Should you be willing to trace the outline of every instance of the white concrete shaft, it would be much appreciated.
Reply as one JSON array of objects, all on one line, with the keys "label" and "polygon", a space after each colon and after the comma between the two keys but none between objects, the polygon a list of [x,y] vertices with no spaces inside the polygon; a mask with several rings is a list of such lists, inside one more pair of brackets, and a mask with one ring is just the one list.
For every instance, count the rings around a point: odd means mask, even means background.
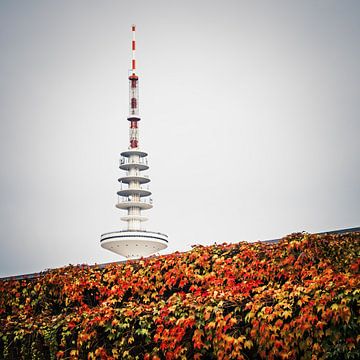
[{"label": "white concrete shaft", "polygon": [[[131,231],[137,230],[142,231],[142,223],[148,219],[142,216],[141,211],[143,209],[147,209],[143,204],[139,204],[141,198],[152,195],[150,191],[142,188],[142,184],[146,182],[150,182],[150,180],[147,176],[145,182],[141,171],[148,169],[146,155],[148,154],[136,149],[121,153],[122,157],[120,165],[121,169],[127,170],[126,177],[120,178],[121,189],[117,194],[123,197],[123,201],[117,205],[118,208],[123,209],[127,209],[127,216],[121,217],[121,220],[127,222],[127,229]],[[128,186],[123,190],[123,184]],[[131,206],[127,206],[129,202],[131,202]],[[127,176],[128,180],[125,180]]]}]

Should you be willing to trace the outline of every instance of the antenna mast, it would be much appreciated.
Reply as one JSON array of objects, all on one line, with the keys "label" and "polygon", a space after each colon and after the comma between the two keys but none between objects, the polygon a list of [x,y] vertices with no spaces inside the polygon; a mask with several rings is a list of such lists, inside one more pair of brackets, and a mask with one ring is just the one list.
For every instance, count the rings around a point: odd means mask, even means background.
[{"label": "antenna mast", "polygon": [[129,77],[129,115],[128,119],[130,122],[130,130],[129,134],[130,140],[130,144],[129,149],[137,149],[139,146],[139,138],[138,121],[140,121],[138,105],[139,105],[138,82],[138,77],[136,74],[136,36],[135,38],[136,30],[136,26],[132,24],[132,62],[131,73]]}]

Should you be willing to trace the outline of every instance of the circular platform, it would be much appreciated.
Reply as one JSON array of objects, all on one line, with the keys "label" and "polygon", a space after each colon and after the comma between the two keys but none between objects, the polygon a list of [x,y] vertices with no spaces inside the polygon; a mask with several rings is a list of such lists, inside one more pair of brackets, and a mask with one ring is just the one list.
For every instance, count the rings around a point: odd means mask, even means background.
[{"label": "circular platform", "polygon": [[120,164],[119,168],[123,170],[127,170],[128,171],[135,168],[139,169],[141,171],[150,169],[149,168],[149,166],[144,163],[140,162],[125,162],[127,163]]},{"label": "circular platform", "polygon": [[144,176],[126,176],[118,179],[118,181],[124,183],[129,184],[130,182],[134,182],[136,181],[140,183],[141,184],[149,183],[150,181],[150,179],[148,177]]},{"label": "circular platform", "polygon": [[124,202],[119,202],[119,203],[115,205],[118,209],[128,209],[132,207],[136,207],[141,209],[144,210],[150,209],[154,206],[153,205],[147,202],[139,201],[122,201]]},{"label": "circular platform", "polygon": [[121,156],[125,157],[129,157],[133,155],[139,156],[142,157],[146,157],[148,154],[145,152],[138,150],[127,150],[129,151],[125,151],[120,154]]},{"label": "circular platform", "polygon": [[112,232],[101,235],[101,246],[106,249],[114,252],[129,259],[132,258],[138,258],[148,256],[167,248],[168,239],[165,234],[155,232],[140,230],[125,230],[123,231]]},{"label": "circular platform", "polygon": [[120,196],[121,196],[140,195],[138,196],[143,197],[151,195],[151,192],[148,190],[138,188],[140,189],[127,188],[129,189],[127,189],[121,190],[116,193]]},{"label": "circular platform", "polygon": [[144,216],[138,215],[126,215],[120,218],[122,221],[126,221],[137,220],[143,222],[148,220],[148,218]]}]

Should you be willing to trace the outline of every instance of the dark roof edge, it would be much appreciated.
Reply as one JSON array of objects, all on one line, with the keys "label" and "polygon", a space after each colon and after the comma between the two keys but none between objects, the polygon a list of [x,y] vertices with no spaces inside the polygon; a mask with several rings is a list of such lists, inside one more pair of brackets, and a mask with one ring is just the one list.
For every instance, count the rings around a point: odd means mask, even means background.
[{"label": "dark roof edge", "polygon": [[[354,228],[349,228],[336,230],[326,231],[314,233],[312,233],[316,235],[327,234],[339,234],[355,232],[360,232],[360,227],[352,227]],[[270,243],[276,243],[282,239],[280,238],[276,239],[266,240],[262,240],[261,242]],[[305,233],[307,233],[306,231]]]}]

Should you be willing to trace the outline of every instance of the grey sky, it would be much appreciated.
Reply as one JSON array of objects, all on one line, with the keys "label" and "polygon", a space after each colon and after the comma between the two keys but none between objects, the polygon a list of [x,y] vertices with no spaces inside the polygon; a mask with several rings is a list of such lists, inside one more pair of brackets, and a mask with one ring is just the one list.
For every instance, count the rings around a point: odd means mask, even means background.
[{"label": "grey sky", "polygon": [[0,275],[21,274],[69,264],[113,261],[120,258],[99,246],[99,234],[120,229],[122,212],[114,207],[116,199],[119,153],[126,149],[128,141],[128,93],[127,72],[130,66],[130,24],[137,23],[138,61],[140,77],[140,139],[143,149],[149,152],[151,186],[155,207],[146,214],[151,218],[146,227],[150,230],[167,233],[170,238],[169,252],[186,250],[192,245],[275,238],[296,231],[320,231],[360,225],[360,165],[359,161],[360,101],[360,1],[12,1],[4,1],[0,1],[0,193],[0,222],[1,236]]}]

